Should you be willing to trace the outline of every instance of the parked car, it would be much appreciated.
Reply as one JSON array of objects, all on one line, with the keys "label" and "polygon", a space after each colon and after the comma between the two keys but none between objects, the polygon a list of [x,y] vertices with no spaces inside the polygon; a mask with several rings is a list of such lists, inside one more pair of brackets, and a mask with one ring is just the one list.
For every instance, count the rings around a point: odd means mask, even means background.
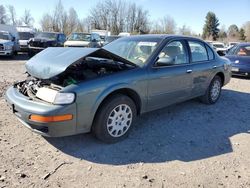
[{"label": "parked car", "polygon": [[13,56],[14,54],[14,39],[12,35],[8,32],[4,31],[0,31],[0,55],[3,56]]},{"label": "parked car", "polygon": [[66,37],[63,33],[53,32],[42,32],[38,34],[33,38],[31,38],[28,42],[28,53],[30,57],[31,57],[37,53],[40,52],[45,49],[49,47],[61,47],[63,46],[65,41],[66,41]]},{"label": "parked car", "polygon": [[110,36],[106,36],[104,41],[104,45],[106,45],[115,40],[121,37],[122,36],[112,35]]},{"label": "parked car", "polygon": [[141,35],[129,37],[123,37],[101,48],[48,48],[30,59],[25,66],[29,75],[27,79],[16,83],[6,91],[6,98],[17,118],[27,127],[44,136],[63,136],[84,133],[92,131],[96,137],[105,142],[118,142],[127,136],[137,115],[161,108],[176,103],[198,97],[206,104],[215,104],[220,96],[222,86],[228,83],[231,77],[231,62],[224,58],[220,58],[214,50],[202,40],[191,37],[170,35]]},{"label": "parked car", "polygon": [[231,49],[232,47],[240,43],[241,42],[229,42],[227,48],[227,50]]},{"label": "parked car", "polygon": [[244,76],[250,76],[250,43],[240,43],[231,48],[228,52],[225,57],[229,59],[232,63],[232,73],[233,75]]},{"label": "parked car", "polygon": [[101,47],[101,42],[100,35],[95,33],[72,33],[68,38],[66,42],[64,44],[65,47],[89,47],[96,48]]},{"label": "parked car", "polygon": [[219,42],[212,42],[212,46],[216,49],[217,52],[220,56],[224,56],[226,54],[227,50],[227,49],[224,44],[225,43]]},{"label": "parked car", "polygon": [[32,37],[33,39],[35,35],[35,31],[34,29],[27,26],[18,26],[17,29],[19,36],[19,42],[20,48],[20,52],[28,52],[28,42]]},{"label": "parked car", "polygon": [[0,42],[0,55],[5,56],[11,56],[16,55],[20,48],[19,47],[19,42],[18,44],[19,36],[15,26],[8,25],[2,24],[0,24],[0,31],[1,35]]}]

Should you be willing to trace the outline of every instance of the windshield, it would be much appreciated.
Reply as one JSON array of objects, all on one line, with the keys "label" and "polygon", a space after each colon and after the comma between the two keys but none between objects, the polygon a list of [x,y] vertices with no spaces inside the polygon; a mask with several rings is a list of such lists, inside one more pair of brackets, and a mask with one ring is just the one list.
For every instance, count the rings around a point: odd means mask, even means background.
[{"label": "windshield", "polygon": [[42,32],[44,33],[39,33],[37,36],[37,38],[46,38],[54,40],[58,39],[57,38],[57,34],[55,33],[50,33]]},{"label": "windshield", "polygon": [[88,43],[91,39],[91,35],[90,34],[82,33],[72,33],[68,38],[69,41],[88,41]]},{"label": "windshield", "polygon": [[142,67],[146,62],[148,59],[152,54],[157,47],[161,40],[160,38],[152,38],[148,39],[148,38],[145,39],[141,37],[142,38],[137,38],[125,37],[127,38],[118,39],[110,43],[103,47],[104,49],[125,59],[137,65]]},{"label": "windshield", "polygon": [[224,45],[222,44],[213,44],[214,47],[219,48],[224,48]]},{"label": "windshield", "polygon": [[21,40],[29,40],[29,39],[34,37],[34,34],[33,34],[29,32],[19,32],[20,41]]},{"label": "windshield", "polygon": [[6,40],[10,40],[10,35],[8,33],[4,32],[0,32],[0,39]]}]

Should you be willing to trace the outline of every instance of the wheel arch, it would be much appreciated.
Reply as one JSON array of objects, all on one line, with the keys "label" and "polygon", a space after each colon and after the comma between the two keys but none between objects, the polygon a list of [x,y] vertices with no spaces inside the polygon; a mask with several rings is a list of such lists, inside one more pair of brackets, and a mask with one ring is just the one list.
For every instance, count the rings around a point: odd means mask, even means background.
[{"label": "wheel arch", "polygon": [[131,98],[135,104],[136,106],[137,114],[138,116],[141,112],[142,101],[140,95],[134,90],[130,88],[125,87],[123,88],[118,88],[111,91],[107,94],[105,96],[101,97],[101,102],[98,103],[98,105],[96,105],[95,109],[94,120],[98,112],[106,100],[117,94],[120,94],[125,95]]}]

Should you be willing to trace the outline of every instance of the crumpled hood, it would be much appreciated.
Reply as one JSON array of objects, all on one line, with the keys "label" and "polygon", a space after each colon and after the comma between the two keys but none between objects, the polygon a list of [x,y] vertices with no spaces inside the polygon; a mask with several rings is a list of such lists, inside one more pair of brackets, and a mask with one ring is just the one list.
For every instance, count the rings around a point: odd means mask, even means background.
[{"label": "crumpled hood", "polygon": [[67,67],[90,54],[99,50],[101,49],[96,48],[77,48],[71,47],[73,48],[55,47],[49,47],[44,50],[36,55],[28,61],[25,65],[27,71],[31,76],[42,79],[48,79],[53,77],[63,72],[67,69]]}]

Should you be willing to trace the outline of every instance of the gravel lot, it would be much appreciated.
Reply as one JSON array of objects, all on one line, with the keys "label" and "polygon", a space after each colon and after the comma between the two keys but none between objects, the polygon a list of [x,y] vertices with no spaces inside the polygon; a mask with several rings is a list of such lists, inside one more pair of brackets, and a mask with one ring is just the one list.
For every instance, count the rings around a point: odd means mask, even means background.
[{"label": "gravel lot", "polygon": [[199,103],[196,99],[160,110],[146,114],[139,118],[127,140],[111,145],[104,144],[96,140],[89,134],[85,134],[61,138],[46,138],[39,136],[27,129],[12,115],[3,98],[2,94],[8,85],[25,77],[25,70],[24,65],[26,57],[23,55],[13,60],[6,58],[0,60],[0,104],[1,108],[0,119],[0,187],[100,187],[104,188],[121,187],[228,187],[236,188],[241,187],[250,187],[250,110],[250,79],[233,78],[227,86],[223,88],[222,96],[217,104],[210,106]]}]

